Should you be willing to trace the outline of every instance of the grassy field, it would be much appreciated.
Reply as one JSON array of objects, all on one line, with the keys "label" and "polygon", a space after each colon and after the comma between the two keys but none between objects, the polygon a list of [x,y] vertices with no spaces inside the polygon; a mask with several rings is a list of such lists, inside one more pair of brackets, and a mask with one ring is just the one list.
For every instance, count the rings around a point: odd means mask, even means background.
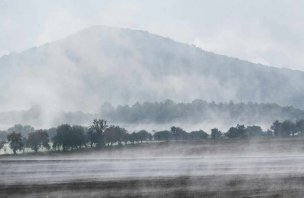
[{"label": "grassy field", "polygon": [[304,161],[304,139],[288,138],[286,139],[223,140],[216,142],[211,141],[197,142],[167,142],[130,146],[123,148],[114,148],[101,151],[84,150],[80,152],[62,153],[55,152],[36,154],[28,154],[16,156],[0,156],[0,197],[304,197],[304,173],[303,167]]}]

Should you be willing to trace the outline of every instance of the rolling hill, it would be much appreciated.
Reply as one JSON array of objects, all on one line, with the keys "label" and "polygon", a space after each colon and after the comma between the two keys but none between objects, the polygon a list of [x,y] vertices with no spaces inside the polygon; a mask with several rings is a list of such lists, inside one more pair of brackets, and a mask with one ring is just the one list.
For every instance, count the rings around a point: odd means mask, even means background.
[{"label": "rolling hill", "polygon": [[20,53],[13,53],[0,58],[0,87],[1,91],[0,100],[0,111],[15,111],[27,109],[37,105],[41,107],[44,113],[40,118],[40,123],[48,123],[56,117],[56,112],[63,111],[82,111],[92,113],[99,112],[103,102],[109,102],[114,105],[150,101],[162,101],[166,99],[171,99],[178,102],[190,102],[196,99],[202,99],[207,101],[224,102],[234,101],[235,102],[277,103],[282,106],[293,106],[304,110],[304,72],[261,65],[205,51],[196,47],[178,42],[143,31],[99,26],[94,26],[71,35],[66,38],[38,47],[31,48]]}]

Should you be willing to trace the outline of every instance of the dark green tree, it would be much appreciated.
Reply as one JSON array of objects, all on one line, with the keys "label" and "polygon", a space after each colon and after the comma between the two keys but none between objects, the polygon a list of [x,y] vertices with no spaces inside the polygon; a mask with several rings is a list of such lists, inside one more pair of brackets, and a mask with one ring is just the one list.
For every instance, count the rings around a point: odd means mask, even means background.
[{"label": "dark green tree", "polygon": [[52,128],[47,129],[47,133],[48,133],[50,139],[54,137],[56,135],[57,129],[56,127],[52,127]]},{"label": "dark green tree", "polygon": [[172,138],[175,140],[186,140],[188,137],[188,133],[181,128],[179,127],[172,126],[171,129]]},{"label": "dark green tree", "polygon": [[127,130],[118,126],[111,126],[107,128],[104,133],[104,136],[106,143],[110,144],[112,147],[112,144],[117,143],[118,143],[119,146],[121,146],[123,141],[125,142],[124,138],[126,138]]},{"label": "dark green tree", "polygon": [[128,133],[124,133],[126,134],[123,134],[122,140],[126,146],[128,143],[129,141],[130,143],[130,134]]},{"label": "dark green tree", "polygon": [[218,128],[215,128],[211,129],[211,138],[215,140],[215,139],[219,139],[222,135],[222,132],[217,129]]},{"label": "dark green tree", "polygon": [[47,148],[45,149],[50,149],[49,142],[49,138],[48,134],[46,130],[37,130],[37,131],[29,133],[27,141],[27,146],[29,146],[33,151],[38,152],[38,150],[42,147]]},{"label": "dark green tree", "polygon": [[65,151],[69,149],[79,149],[86,145],[88,139],[85,133],[85,131],[86,131],[84,127],[76,125],[75,126],[71,126],[68,124],[64,124],[57,127],[56,134],[52,139],[53,143],[53,148],[57,149],[61,147],[62,147],[63,151]]},{"label": "dark green tree", "polygon": [[277,120],[272,124],[271,128],[273,131],[275,136],[284,137],[289,137],[290,135],[294,136],[297,130],[297,128],[296,124],[288,120],[286,120],[282,122],[280,122]]},{"label": "dark green tree", "polygon": [[304,120],[297,120],[296,122],[296,126],[298,134],[300,135],[304,135]]},{"label": "dark green tree", "polygon": [[53,147],[56,149],[62,147],[63,151],[67,151],[68,149],[72,147],[73,143],[72,142],[73,140],[72,135],[73,137],[72,127],[68,124],[64,124],[59,126],[58,125],[56,134],[52,139],[53,143]]},{"label": "dark green tree", "polygon": [[77,148],[79,149],[83,147],[83,146],[86,147],[87,141],[87,139],[85,133],[85,128],[83,126],[75,125],[73,126],[72,127],[71,143],[72,148]]},{"label": "dark green tree", "polygon": [[274,132],[272,133],[276,136],[281,136],[282,132],[282,123],[280,121],[276,120],[271,126],[270,129]]},{"label": "dark green tree", "polygon": [[14,154],[16,154],[18,150],[22,150],[24,146],[22,139],[21,133],[12,132],[7,135],[7,139],[9,142],[10,147],[13,151]]},{"label": "dark green tree", "polygon": [[286,137],[292,135],[290,136],[294,136],[297,130],[296,124],[294,122],[287,120],[285,120],[282,124],[282,128],[283,136]]},{"label": "dark green tree", "polygon": [[194,140],[198,140],[207,139],[209,136],[205,131],[201,130],[197,131],[192,131],[189,135],[190,139]]},{"label": "dark green tree", "polygon": [[152,139],[152,135],[148,132],[145,130],[141,130],[136,133],[140,142],[142,143],[143,141],[147,141]]},{"label": "dark green tree", "polygon": [[4,146],[5,142],[4,141],[0,141],[0,151]]},{"label": "dark green tree", "polygon": [[225,135],[229,138],[245,138],[246,136],[245,126],[243,125],[238,125],[235,127],[231,127]]},{"label": "dark green tree", "polygon": [[134,132],[129,135],[129,140],[131,143],[132,144],[133,144],[138,141],[138,138],[136,132]]},{"label": "dark green tree", "polygon": [[169,141],[172,137],[171,133],[169,132],[171,131],[157,131],[159,132],[155,132],[153,136],[154,138],[154,140],[159,141]]},{"label": "dark green tree", "polygon": [[247,126],[245,130],[246,136],[247,137],[256,137],[265,135],[261,127],[259,126],[254,125],[252,126]]},{"label": "dark green tree", "polygon": [[7,140],[7,132],[5,131],[0,131],[0,142],[6,142]]},{"label": "dark green tree", "polygon": [[114,133],[116,133],[115,126],[111,126],[109,127],[105,130],[103,134],[105,143],[109,146],[112,146],[116,141],[117,140],[115,136],[118,136]]},{"label": "dark green tree", "polygon": [[104,136],[103,134],[105,130],[107,127],[107,122],[108,121],[100,119],[102,120],[95,119],[93,122],[93,124],[90,128],[91,137],[94,139],[91,139],[91,144],[92,142],[96,143],[96,148],[98,148],[99,149],[104,147],[105,145]]}]

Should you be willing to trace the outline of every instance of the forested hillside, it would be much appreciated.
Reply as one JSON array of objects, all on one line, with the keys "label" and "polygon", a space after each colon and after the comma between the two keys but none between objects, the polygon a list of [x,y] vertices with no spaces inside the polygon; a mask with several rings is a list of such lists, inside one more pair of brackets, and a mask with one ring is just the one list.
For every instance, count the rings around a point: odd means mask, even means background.
[{"label": "forested hillside", "polygon": [[[206,101],[244,103],[250,102],[257,103],[275,103],[282,106],[293,106],[297,108],[304,108],[304,72],[260,65],[208,52],[194,46],[181,43],[143,31],[115,28],[100,26],[95,26],[76,33],[64,39],[27,50],[20,53],[14,53],[0,58],[0,88],[2,92],[0,96],[0,106],[1,112],[9,112],[29,109],[33,106],[40,106],[41,113],[34,122],[28,124],[50,125],[56,121],[60,115],[56,112],[72,112],[81,111],[95,114],[105,101],[115,105],[149,101],[161,101],[168,99],[175,101],[190,102],[198,98]],[[24,117],[23,123],[28,123],[28,117]]]}]

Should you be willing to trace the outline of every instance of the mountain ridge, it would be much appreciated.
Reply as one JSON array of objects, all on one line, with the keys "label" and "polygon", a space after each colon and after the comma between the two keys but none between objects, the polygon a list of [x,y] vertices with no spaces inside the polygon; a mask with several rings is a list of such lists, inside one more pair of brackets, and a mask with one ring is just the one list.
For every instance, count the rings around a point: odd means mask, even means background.
[{"label": "mountain ridge", "polygon": [[193,44],[186,43],[172,39],[172,38],[152,33],[148,31],[143,30],[139,29],[123,28],[109,26],[101,25],[94,25],[75,32],[71,34],[61,38],[55,40],[50,42],[46,42],[46,43],[28,48],[18,52],[13,51],[8,53],[1,56],[0,55],[0,59],[5,58],[3,59],[13,56],[21,55],[23,53],[31,50],[35,50],[37,48],[41,48],[46,47],[55,43],[63,41],[68,38],[78,34],[94,28],[102,29],[107,28],[124,30],[134,32],[140,32],[154,36],[160,37],[166,40],[184,45],[187,45],[188,47],[192,47],[196,48],[200,50],[204,53],[208,53],[214,55],[221,56],[225,58],[232,59],[246,63],[255,64],[255,66],[262,67],[267,67],[275,69],[291,71],[298,72],[304,72],[304,71],[298,69],[294,69],[285,67],[278,67],[270,65],[260,63],[256,62],[252,62],[248,60],[239,58],[238,57],[230,56],[223,54],[221,54],[206,50]]},{"label": "mountain ridge", "polygon": [[0,73],[0,89],[5,91],[0,97],[0,107],[2,111],[26,109],[34,105],[38,105],[48,109],[53,109],[67,111],[74,111],[81,110],[87,112],[95,112],[103,102],[110,102],[114,104],[130,104],[140,101],[161,101],[168,98],[176,101],[189,102],[198,98],[209,101],[222,102],[232,101],[237,102],[251,102],[264,103],[273,102],[283,106],[293,106],[300,109],[304,108],[303,94],[304,86],[304,72],[285,68],[278,68],[271,66],[253,63],[243,60],[213,53],[191,45],[175,41],[169,38],[156,35],[140,30],[134,30],[126,28],[115,28],[104,26],[93,26],[51,43],[29,49],[22,52],[0,57],[0,66],[3,70],[2,76]]}]

